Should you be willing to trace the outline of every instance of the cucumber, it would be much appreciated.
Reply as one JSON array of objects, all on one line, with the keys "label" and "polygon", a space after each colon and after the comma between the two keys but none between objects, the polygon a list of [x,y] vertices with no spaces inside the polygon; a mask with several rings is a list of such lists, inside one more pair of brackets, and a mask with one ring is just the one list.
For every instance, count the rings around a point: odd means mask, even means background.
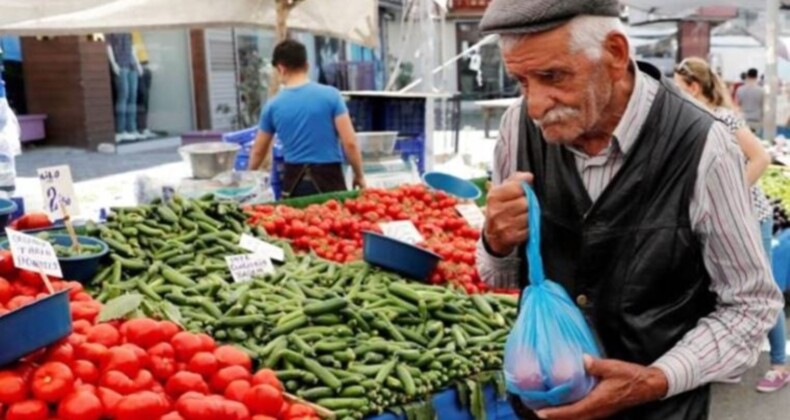
[{"label": "cucumber", "polygon": [[318,317],[325,314],[330,314],[338,312],[343,309],[348,305],[348,301],[344,298],[333,298],[326,301],[313,303],[304,307],[304,314],[311,317]]}]

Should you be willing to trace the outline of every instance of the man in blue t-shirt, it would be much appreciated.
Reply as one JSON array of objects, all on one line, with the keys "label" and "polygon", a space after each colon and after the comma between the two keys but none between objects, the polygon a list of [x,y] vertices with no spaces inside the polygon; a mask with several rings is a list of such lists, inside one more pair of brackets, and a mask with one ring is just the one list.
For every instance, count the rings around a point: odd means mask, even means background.
[{"label": "man in blue t-shirt", "polygon": [[295,197],[329,192],[347,190],[342,171],[343,152],[354,173],[354,187],[365,188],[365,182],[362,169],[362,159],[351,120],[344,101],[338,90],[332,87],[318,84],[309,80],[306,48],[295,40],[286,40],[275,46],[272,62],[279,72],[284,86],[278,94],[266,104],[262,112],[258,133],[251,153],[249,167],[252,171],[259,169],[269,152],[274,134],[280,138],[283,146],[285,165],[283,173],[283,197]]}]

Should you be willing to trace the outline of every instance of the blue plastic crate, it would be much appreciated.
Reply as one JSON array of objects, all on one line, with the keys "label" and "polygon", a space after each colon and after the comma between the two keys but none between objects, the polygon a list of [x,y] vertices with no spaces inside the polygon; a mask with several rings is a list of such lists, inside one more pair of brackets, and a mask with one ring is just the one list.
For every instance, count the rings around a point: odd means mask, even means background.
[{"label": "blue plastic crate", "polygon": [[249,154],[243,153],[240,151],[236,158],[234,165],[234,169],[237,171],[246,171],[248,168],[250,158]]},{"label": "blue plastic crate", "polygon": [[423,136],[417,136],[415,137],[398,139],[395,146],[396,151],[400,152],[401,156],[404,161],[408,161],[413,158],[417,165],[418,170],[421,175],[425,172],[425,142]]},{"label": "blue plastic crate", "polygon": [[370,100],[363,98],[352,98],[346,103],[355,131],[359,132],[376,131],[374,125],[374,107]]},{"label": "blue plastic crate", "polygon": [[239,154],[250,154],[258,129],[257,127],[254,127],[246,129],[223,134],[223,142],[239,144],[241,147]]},{"label": "blue plastic crate", "polygon": [[425,129],[425,100],[421,99],[403,99],[399,100],[392,100],[385,102],[384,109],[384,131],[398,131],[401,136],[410,136],[423,134]]}]

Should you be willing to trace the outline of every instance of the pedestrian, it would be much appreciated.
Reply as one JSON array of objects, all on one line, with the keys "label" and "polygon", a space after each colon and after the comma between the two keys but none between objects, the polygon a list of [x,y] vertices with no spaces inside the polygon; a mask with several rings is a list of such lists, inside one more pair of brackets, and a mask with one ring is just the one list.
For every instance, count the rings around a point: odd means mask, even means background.
[{"label": "pedestrian", "polygon": [[280,42],[274,49],[272,63],[279,73],[284,86],[282,90],[264,106],[256,139],[251,152],[249,165],[250,171],[259,169],[269,153],[274,135],[278,136],[282,142],[285,162],[283,174],[283,197],[292,197],[347,190],[342,168],[343,152],[354,172],[353,187],[365,188],[361,154],[352,123],[345,102],[337,89],[310,81],[308,74],[307,52],[303,44],[291,39]]},{"label": "pedestrian", "polygon": [[[675,80],[679,87],[707,107],[717,118],[725,123],[739,145],[746,159],[746,174],[747,182],[751,187],[752,210],[760,228],[765,255],[771,262],[773,231],[773,211],[770,203],[762,190],[756,183],[770,164],[771,158],[759,140],[740,117],[735,113],[726,88],[718,75],[714,73],[706,61],[697,57],[684,60],[675,68]],[[786,368],[786,329],[784,312],[780,312],[777,322],[769,333],[771,368],[757,384],[758,392],[774,392],[786,386],[790,380],[790,374]]]},{"label": "pedestrian", "polygon": [[746,79],[743,85],[737,90],[736,97],[737,103],[742,112],[748,126],[756,134],[760,135],[762,131],[763,119],[763,110],[765,93],[764,88],[760,86],[758,78],[758,69],[752,68],[747,71]]},{"label": "pedestrian", "polygon": [[572,404],[531,413],[511,397],[521,417],[551,419],[694,420],[708,418],[711,381],[739,376],[756,362],[761,340],[774,324],[783,302],[781,294],[774,284],[752,214],[742,158],[726,126],[685,95],[653,65],[634,62],[617,0],[492,0],[480,24],[483,34],[500,34],[503,62],[522,88],[523,101],[510,107],[503,116],[494,158],[493,186],[488,195],[486,220],[478,250],[478,267],[483,279],[492,286],[527,286],[525,248],[529,210],[520,183],[531,182],[541,204],[542,256],[547,277],[563,285],[588,318],[606,358],[585,360],[588,373],[598,378],[598,384],[586,397]]}]

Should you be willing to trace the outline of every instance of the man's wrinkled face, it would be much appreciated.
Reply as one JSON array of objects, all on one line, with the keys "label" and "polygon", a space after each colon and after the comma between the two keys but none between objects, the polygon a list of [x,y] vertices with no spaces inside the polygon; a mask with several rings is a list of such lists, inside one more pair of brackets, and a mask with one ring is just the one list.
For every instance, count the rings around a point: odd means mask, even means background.
[{"label": "man's wrinkled face", "polygon": [[547,141],[564,144],[571,144],[585,134],[593,130],[602,117],[601,113],[612,97],[612,82],[600,61],[593,61],[583,52],[571,52],[570,47],[570,36],[567,25],[554,30],[525,37],[503,54],[506,67],[510,75],[520,82],[523,95],[527,98],[528,116],[538,123]]}]

